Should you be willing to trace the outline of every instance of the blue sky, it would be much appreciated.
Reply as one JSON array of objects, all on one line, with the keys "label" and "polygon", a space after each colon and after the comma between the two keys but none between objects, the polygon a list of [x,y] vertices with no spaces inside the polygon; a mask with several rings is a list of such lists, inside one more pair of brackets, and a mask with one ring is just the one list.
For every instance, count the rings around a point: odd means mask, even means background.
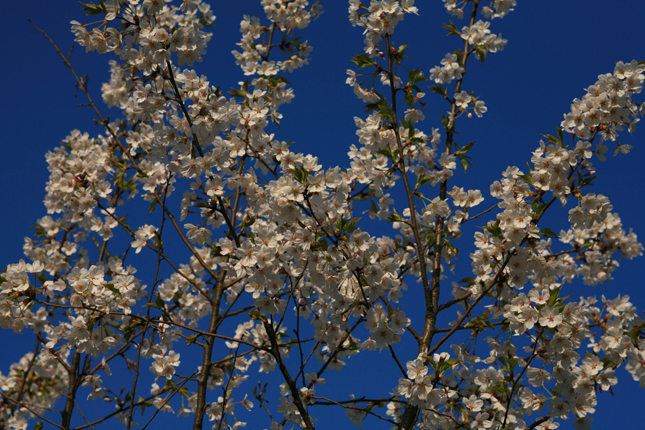
[{"label": "blue sky", "polygon": [[[470,153],[475,164],[466,175],[457,175],[460,186],[481,189],[487,198],[482,208],[493,202],[486,190],[509,164],[525,168],[543,133],[552,133],[575,97],[582,97],[585,88],[594,83],[599,74],[611,72],[616,61],[645,60],[645,46],[642,42],[642,19],[645,15],[645,2],[633,0],[593,1],[571,0],[565,2],[520,0],[515,12],[491,24],[491,30],[509,40],[505,50],[489,57],[483,67],[472,61],[463,89],[473,91],[485,101],[489,111],[481,118],[465,119],[458,124],[462,143],[477,141]],[[28,18],[52,37],[64,53],[68,53],[73,41],[69,21],[91,22],[92,18],[83,17],[78,1],[69,0],[47,1],[26,0],[6,2],[0,34],[5,43],[5,65],[0,71],[0,113],[3,158],[0,178],[3,209],[0,213],[0,266],[19,261],[24,237],[31,234],[37,219],[46,214],[42,201],[48,175],[44,155],[76,128],[94,135],[103,131],[92,122],[95,116],[80,93],[77,98],[73,78],[44,37],[27,22]],[[324,166],[348,165],[347,151],[350,144],[357,144],[353,116],[365,117],[364,110],[345,80],[352,56],[362,53],[363,41],[361,30],[348,24],[346,1],[320,1],[327,12],[300,35],[314,47],[309,66],[287,76],[296,94],[292,103],[280,109],[284,116],[280,130],[274,130],[280,140],[296,142],[297,151],[317,155]],[[619,140],[634,147],[630,155],[611,158],[605,163],[595,162],[599,175],[594,192],[608,195],[626,230],[631,228],[645,241],[643,185],[645,178],[645,126],[638,126],[633,137],[624,132]],[[264,16],[257,0],[211,1],[217,19],[204,63],[194,63],[198,74],[208,75],[211,84],[227,90],[245,78],[230,54],[240,37],[238,26],[243,14]],[[441,25],[451,20],[439,1],[417,1],[421,16],[408,16],[396,29],[395,42],[408,45],[409,68],[421,68],[426,74],[449,52],[462,44],[455,38],[447,38]],[[645,399],[645,394],[624,371],[613,397],[606,393],[600,396],[593,429],[617,426],[631,428]],[[645,296],[642,283],[642,259],[622,262],[612,282],[596,287],[574,286],[574,294],[614,297],[619,293],[631,295],[633,305],[645,311]],[[70,60],[80,75],[89,74],[89,89],[100,106],[100,84],[108,79],[108,56],[87,53],[77,45]],[[0,332],[0,341],[11,342],[12,347],[0,356],[0,371],[7,373],[9,364],[33,346],[31,338]],[[427,91],[426,121],[418,126],[428,133],[439,124],[440,115],[447,105]],[[100,110],[115,118],[118,111],[104,107]],[[463,271],[469,272],[470,262],[462,258]],[[352,426],[341,418],[342,429]]]}]

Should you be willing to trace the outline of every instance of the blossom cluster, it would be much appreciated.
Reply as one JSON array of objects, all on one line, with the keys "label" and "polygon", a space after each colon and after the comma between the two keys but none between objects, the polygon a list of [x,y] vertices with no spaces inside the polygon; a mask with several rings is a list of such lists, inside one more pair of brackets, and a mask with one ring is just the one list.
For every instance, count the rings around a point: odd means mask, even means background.
[{"label": "blossom cluster", "polygon": [[641,93],[645,80],[645,65],[634,60],[629,63],[617,62],[613,73],[600,75],[597,82],[586,89],[587,92],[583,98],[574,100],[569,113],[565,114],[561,125],[565,131],[569,132],[584,142],[599,134],[601,139],[595,150],[600,160],[605,161],[604,153],[608,150],[603,141],[610,140],[616,142],[617,146],[614,155],[621,153],[625,154],[630,152],[631,145],[622,145],[616,140],[618,132],[627,127],[629,132],[634,131],[639,120],[638,115],[643,115],[645,111],[643,103],[637,104],[632,101],[632,95]]}]

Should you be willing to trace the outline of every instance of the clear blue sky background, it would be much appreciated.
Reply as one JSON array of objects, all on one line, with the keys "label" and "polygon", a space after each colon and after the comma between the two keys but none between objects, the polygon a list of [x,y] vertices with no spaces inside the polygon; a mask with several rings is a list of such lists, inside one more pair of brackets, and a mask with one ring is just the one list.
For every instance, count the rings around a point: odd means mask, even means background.
[{"label": "clear blue sky background", "polygon": [[[461,144],[478,140],[471,153],[475,163],[466,176],[459,175],[460,186],[481,189],[487,198],[482,208],[492,204],[487,188],[509,164],[524,168],[542,133],[552,133],[575,97],[582,97],[585,88],[595,82],[598,75],[612,71],[616,61],[645,60],[645,46],[642,40],[645,2],[634,0],[602,0],[536,1],[520,0],[515,12],[492,23],[491,29],[510,41],[503,52],[489,56],[484,67],[472,61],[463,89],[473,91],[485,101],[489,109],[482,119],[460,120]],[[93,124],[94,114],[88,107],[77,106],[86,102],[80,93],[77,98],[73,78],[44,37],[27,22],[28,18],[49,34],[66,54],[73,42],[69,21],[91,22],[92,18],[83,17],[79,3],[71,0],[43,1],[23,0],[4,2],[0,39],[5,42],[4,65],[0,70],[0,123],[2,130],[2,167],[0,171],[0,196],[4,207],[0,214],[0,266],[19,261],[24,237],[30,235],[37,219],[46,214],[42,201],[48,175],[44,155],[76,128],[97,135],[104,130]],[[350,87],[344,84],[351,57],[363,52],[362,32],[347,22],[347,2],[338,0],[320,1],[327,12],[301,34],[314,47],[309,66],[288,75],[297,97],[283,108],[282,130],[276,131],[279,140],[296,141],[295,151],[316,154],[324,166],[348,165],[346,153],[350,144],[357,144],[353,116],[366,116]],[[624,132],[620,142],[635,146],[631,154],[596,163],[600,175],[594,192],[608,195],[626,230],[631,228],[645,241],[643,185],[645,178],[645,124],[638,126],[633,138]],[[212,84],[226,90],[245,78],[230,55],[240,37],[238,26],[243,14],[264,16],[257,0],[212,1],[217,18],[205,62],[194,64],[198,74],[206,74]],[[439,1],[417,1],[421,16],[410,16],[396,29],[396,44],[409,44],[410,69],[419,67],[426,73],[449,52],[462,45],[460,40],[446,37],[441,25],[451,19]],[[607,393],[600,395],[593,428],[643,428],[642,415],[645,394],[626,372],[621,372],[615,398]],[[645,311],[642,275],[643,259],[622,262],[614,281],[595,287],[572,286],[573,294],[614,297],[620,293],[630,295],[635,306]],[[89,89],[100,106],[100,84],[108,79],[108,56],[87,54],[77,45],[70,60],[80,75],[89,74]],[[0,332],[0,371],[6,373],[9,366],[33,346],[31,338]],[[446,104],[428,91],[426,121],[419,127],[428,133],[437,126]],[[463,276],[470,276],[470,262],[462,257]],[[343,417],[336,426],[353,428]],[[116,109],[102,111],[113,117],[118,116]],[[353,378],[343,372],[339,375],[350,382]]]}]

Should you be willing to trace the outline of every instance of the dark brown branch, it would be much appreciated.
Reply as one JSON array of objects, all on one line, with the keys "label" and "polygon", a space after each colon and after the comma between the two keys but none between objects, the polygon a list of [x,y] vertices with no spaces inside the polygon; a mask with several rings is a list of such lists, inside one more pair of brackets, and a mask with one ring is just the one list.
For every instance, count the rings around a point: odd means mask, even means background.
[{"label": "dark brown branch", "polygon": [[271,324],[265,320],[264,322],[264,326],[271,343],[271,353],[275,359],[282,374],[292,394],[293,401],[301,416],[304,422],[305,426],[308,430],[315,430],[308,413],[302,401],[301,395],[294,381],[291,377],[287,368],[282,359],[277,342],[275,333]]},{"label": "dark brown branch", "polygon": [[65,407],[61,414],[62,416],[62,420],[60,428],[66,430],[70,429],[71,420],[75,402],[75,397],[79,382],[77,374],[79,370],[80,360],[80,353],[76,348],[73,353],[72,363],[68,370],[68,388],[67,399]]}]

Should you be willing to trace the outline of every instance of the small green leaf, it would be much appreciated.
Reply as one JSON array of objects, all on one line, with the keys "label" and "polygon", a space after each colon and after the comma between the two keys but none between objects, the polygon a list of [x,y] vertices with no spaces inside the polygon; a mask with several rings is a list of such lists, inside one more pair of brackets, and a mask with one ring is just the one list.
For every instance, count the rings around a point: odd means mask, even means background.
[{"label": "small green leaf", "polygon": [[464,171],[465,172],[467,171],[468,165],[469,164],[468,160],[466,160],[464,156],[459,155],[458,157],[460,161]]},{"label": "small green leaf", "polygon": [[297,181],[301,183],[305,183],[309,174],[309,172],[301,166],[294,169],[289,170],[289,171]]},{"label": "small green leaf", "polygon": [[454,365],[458,363],[458,360],[454,358],[446,360],[439,365],[439,369],[437,369],[438,373],[441,374],[451,369]]},{"label": "small green leaf", "polygon": [[422,75],[418,68],[417,69],[411,70],[408,74],[408,81],[412,84],[419,82],[427,81],[428,79]]},{"label": "small green leaf", "polygon": [[414,107],[414,95],[409,91],[405,93],[404,100],[405,102],[408,106],[413,107]]},{"label": "small green leaf", "polygon": [[458,152],[460,154],[466,154],[473,146],[476,142],[477,141],[474,141],[462,147]]},{"label": "small green leaf", "polygon": [[549,228],[544,228],[539,232],[540,237],[549,238],[558,238],[559,236]]},{"label": "small green leaf", "polygon": [[603,357],[599,359],[603,364],[603,366],[605,369],[610,367],[614,367],[614,368],[618,366],[619,365],[608,357]]},{"label": "small green leaf", "polygon": [[345,223],[345,231],[349,233],[350,233],[356,230],[358,228],[354,226],[361,220],[361,217],[357,217],[350,220]]},{"label": "small green leaf", "polygon": [[394,155],[398,153],[398,151],[394,151],[396,152],[393,154],[389,146],[386,147],[377,151],[377,154],[380,154],[385,156],[390,160],[394,162],[396,161],[396,156]]},{"label": "small green leaf", "polygon": [[510,357],[508,361],[509,368],[512,369],[517,366],[518,360],[514,357]]},{"label": "small green leaf", "polygon": [[423,185],[430,182],[434,179],[434,176],[428,177],[427,177],[422,174],[418,176],[417,181],[415,188],[415,192],[416,191]]},{"label": "small green leaf", "polygon": [[583,181],[579,181],[579,186],[582,187],[593,185],[592,181],[599,177],[600,176],[596,175],[594,176],[590,176],[583,179],[581,180]]},{"label": "small green leaf", "polygon": [[542,136],[548,139],[548,143],[555,143],[562,144],[562,140],[555,137],[552,135],[546,134],[542,134]]},{"label": "small green leaf", "polygon": [[532,204],[532,208],[534,212],[536,217],[540,215],[544,210],[548,206],[545,204],[541,204],[539,200],[535,199]]},{"label": "small green leaf", "polygon": [[151,307],[156,308],[162,310],[165,308],[161,307],[156,303],[148,303],[141,306],[144,307]]},{"label": "small green leaf", "polygon": [[391,215],[387,218],[388,220],[388,222],[407,222],[397,213],[396,209],[393,209],[393,215]]},{"label": "small green leaf", "polygon": [[365,54],[361,54],[352,58],[352,62],[353,62],[360,68],[358,69],[377,65],[374,61],[369,55]]},{"label": "small green leaf", "polygon": [[446,90],[443,85],[434,85],[436,86],[431,86],[430,89],[432,89],[435,93],[440,95],[444,97],[446,97]]},{"label": "small green leaf", "polygon": [[244,91],[240,89],[234,89],[230,91],[229,90],[229,94],[236,97],[246,98],[247,93]]},{"label": "small green leaf", "polygon": [[89,16],[99,14],[107,14],[107,11],[105,5],[102,0],[101,0],[99,5],[94,4],[90,3],[81,3],[81,4],[86,7],[82,9],[85,13],[86,16]]},{"label": "small green leaf", "polygon": [[499,218],[495,223],[494,225],[481,227],[483,229],[491,233],[491,236],[499,239],[503,239],[503,235],[500,226],[499,228],[500,222]]},{"label": "small green leaf", "polygon": [[159,308],[165,310],[165,303],[158,293],[156,296],[155,302]]},{"label": "small green leaf", "polygon": [[290,80],[289,82],[285,77],[281,76],[277,76],[277,77],[271,79],[273,83],[274,82],[281,83],[290,84]]},{"label": "small green leaf", "polygon": [[104,286],[114,293],[116,297],[122,298],[122,295],[118,289],[113,285],[115,284],[108,283],[106,284],[104,284]]},{"label": "small green leaf", "polygon": [[561,286],[550,291],[550,296],[547,305],[550,307],[554,306],[557,303],[561,289]]},{"label": "small green leaf", "polygon": [[449,23],[451,24],[444,24],[442,27],[447,30],[448,30],[448,36],[453,35],[461,35],[461,33],[457,28],[454,23],[454,22]]},{"label": "small green leaf", "polygon": [[477,52],[480,58],[482,65],[484,64],[486,57],[488,51],[486,45],[475,45],[473,48],[475,52]]},{"label": "small green leaf", "polygon": [[328,249],[329,245],[329,244],[325,238],[324,238],[318,242],[317,243],[317,248],[322,250],[325,251]]}]

